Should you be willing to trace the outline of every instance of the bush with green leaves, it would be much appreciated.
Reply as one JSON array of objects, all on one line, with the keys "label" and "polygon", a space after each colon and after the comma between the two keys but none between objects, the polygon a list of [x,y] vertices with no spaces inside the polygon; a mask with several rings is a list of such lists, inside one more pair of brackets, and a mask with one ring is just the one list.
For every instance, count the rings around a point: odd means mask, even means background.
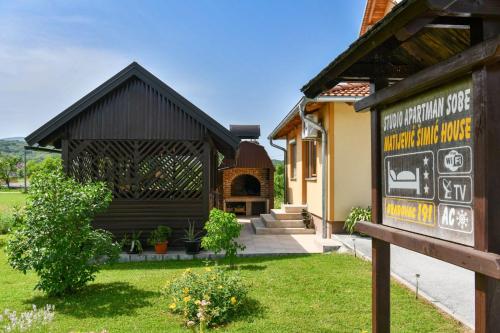
[{"label": "bush with green leaves", "polygon": [[238,273],[233,271],[229,271],[220,267],[206,267],[202,272],[196,273],[188,269],[180,277],[168,282],[164,293],[168,300],[169,304],[169,310],[174,313],[182,314],[186,325],[194,329],[194,326],[199,326],[201,332],[207,327],[211,327],[228,323],[244,310],[247,299],[248,287],[244,285]]},{"label": "bush with green leaves", "polygon": [[8,233],[12,227],[14,223],[14,217],[12,213],[8,212],[0,212],[0,235]]},{"label": "bush with green leaves", "polygon": [[351,235],[355,230],[355,226],[357,222],[361,221],[365,221],[370,222],[371,220],[371,208],[369,207],[365,208],[359,207],[353,207],[350,212],[346,220],[344,225],[344,229],[346,229]]},{"label": "bush with green leaves", "polygon": [[226,212],[215,208],[213,208],[210,212],[208,221],[204,227],[206,234],[202,239],[202,246],[206,249],[210,250],[217,254],[223,252],[225,253],[225,257],[229,259],[231,266],[233,262],[238,250],[244,250],[246,247],[235,240],[239,237],[242,227],[242,225],[238,222],[235,214]]},{"label": "bush with green leaves", "polygon": [[275,165],[274,180],[274,198],[275,208],[280,208],[283,203],[284,199],[284,165],[282,161],[280,161]]},{"label": "bush with green leaves", "polygon": [[25,273],[31,270],[35,271],[39,278],[36,288],[41,290],[51,295],[60,295],[74,292],[82,287],[88,282],[94,279],[102,264],[116,260],[121,247],[113,241],[112,236],[109,232],[92,228],[91,222],[96,214],[106,209],[112,198],[111,192],[103,182],[81,184],[74,179],[66,177],[60,169],[49,172],[43,172],[37,173],[33,176],[26,206],[23,213],[16,216],[14,226],[14,232],[7,245],[9,262],[12,267]]},{"label": "bush with green leaves", "polygon": [[46,156],[42,161],[33,160],[29,160],[26,165],[27,171],[27,176],[30,177],[35,173],[44,172],[49,172],[56,171],[62,169],[62,160],[60,156],[56,155]]}]

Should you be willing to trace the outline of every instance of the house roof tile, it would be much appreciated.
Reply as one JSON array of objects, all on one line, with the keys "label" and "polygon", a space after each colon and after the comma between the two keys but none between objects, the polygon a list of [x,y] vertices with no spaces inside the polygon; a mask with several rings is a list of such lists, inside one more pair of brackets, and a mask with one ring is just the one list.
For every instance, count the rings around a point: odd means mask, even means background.
[{"label": "house roof tile", "polygon": [[322,93],[321,96],[354,97],[365,97],[370,95],[370,87],[369,83],[357,82],[342,82],[333,87],[333,88]]}]

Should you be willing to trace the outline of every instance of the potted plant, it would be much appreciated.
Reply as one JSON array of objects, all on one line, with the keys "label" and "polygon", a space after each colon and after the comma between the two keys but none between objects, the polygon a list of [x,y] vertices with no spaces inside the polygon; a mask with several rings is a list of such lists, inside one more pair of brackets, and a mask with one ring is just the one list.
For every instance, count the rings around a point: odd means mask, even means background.
[{"label": "potted plant", "polygon": [[201,246],[201,237],[198,237],[201,235],[201,231],[196,233],[195,228],[195,223],[193,223],[189,220],[188,219],[189,227],[185,231],[184,243],[187,255],[188,254],[197,254],[200,252]]},{"label": "potted plant", "polygon": [[154,246],[155,248],[155,252],[158,254],[164,254],[167,252],[168,244],[168,239],[172,232],[171,228],[167,226],[159,226],[154,230],[152,231],[148,240],[150,245]]},{"label": "potted plant", "polygon": [[129,238],[128,234],[125,234],[123,240],[122,238],[121,244],[122,248],[124,248],[127,253],[132,254],[141,254],[143,251],[142,242],[141,244],[140,237],[143,231],[138,231],[140,232],[133,232]]}]

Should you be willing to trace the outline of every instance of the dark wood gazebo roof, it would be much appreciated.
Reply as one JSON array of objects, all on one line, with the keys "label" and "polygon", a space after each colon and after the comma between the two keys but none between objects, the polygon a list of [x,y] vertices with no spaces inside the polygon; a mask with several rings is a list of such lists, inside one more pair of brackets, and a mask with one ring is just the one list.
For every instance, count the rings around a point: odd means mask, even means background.
[{"label": "dark wood gazebo roof", "polygon": [[[26,137],[26,141],[31,145],[37,144],[41,146],[52,145],[57,148],[61,148],[61,140],[64,135],[64,127],[84,112],[91,111],[91,107],[120,87],[134,79],[139,80],[154,90],[151,94],[157,93],[166,98],[177,106],[188,118],[193,119],[195,123],[202,124],[217,147],[223,154],[233,156],[240,140],[228,130],[170,87],[134,61],[128,66],[52,119]],[[167,126],[158,130],[158,120],[153,117],[159,115],[154,111],[130,122],[134,125],[120,127],[115,124],[122,117],[128,117],[124,109],[142,108],[144,113],[156,107],[147,104],[153,100],[143,94],[135,93],[131,87],[128,105],[117,105],[112,117],[103,119],[107,124],[102,123],[97,126],[88,126],[84,135],[88,138],[95,136],[100,139],[109,136],[114,139],[118,137],[125,139],[130,139],[134,136],[139,136],[143,139],[157,139],[159,135],[175,137],[186,134],[187,128],[182,126]],[[116,133],[121,129],[124,133]]]},{"label": "dark wood gazebo roof", "polygon": [[202,228],[214,203],[213,194],[217,186],[217,165],[219,152],[227,158],[234,158],[240,140],[228,130],[138,64],[134,62],[31,134],[25,140],[31,145],[52,145],[61,149],[64,171],[78,181],[105,181],[113,194],[113,200],[107,210],[94,218],[93,226],[111,231],[118,238],[134,231],[143,231],[142,237],[144,241],[150,232],[160,225],[168,225],[174,230],[171,239],[174,246],[179,246],[189,219],[195,223],[198,230]]},{"label": "dark wood gazebo roof", "polygon": [[481,1],[459,0],[406,0],[395,6],[390,13],[354,42],[342,53],[301,89],[306,96],[312,98],[331,88],[341,81],[372,81],[377,78],[383,78],[393,82],[399,81],[426,68],[443,61],[463,51],[479,41],[477,37],[472,36],[470,27],[481,24],[481,19],[498,17],[500,12],[500,2],[492,0]]}]

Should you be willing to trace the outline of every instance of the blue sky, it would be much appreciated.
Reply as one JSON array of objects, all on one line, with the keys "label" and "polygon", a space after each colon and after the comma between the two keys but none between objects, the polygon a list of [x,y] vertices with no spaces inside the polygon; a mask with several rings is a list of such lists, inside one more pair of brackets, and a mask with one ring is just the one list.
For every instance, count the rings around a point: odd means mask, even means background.
[{"label": "blue sky", "polygon": [[273,158],[281,158],[283,154],[267,145],[267,135],[300,98],[300,87],[316,74],[357,37],[366,0],[231,0],[186,0],[166,1],[0,1],[0,138],[27,135],[133,61],[137,61],[177,91],[225,126],[232,124],[261,124],[261,141]]}]

